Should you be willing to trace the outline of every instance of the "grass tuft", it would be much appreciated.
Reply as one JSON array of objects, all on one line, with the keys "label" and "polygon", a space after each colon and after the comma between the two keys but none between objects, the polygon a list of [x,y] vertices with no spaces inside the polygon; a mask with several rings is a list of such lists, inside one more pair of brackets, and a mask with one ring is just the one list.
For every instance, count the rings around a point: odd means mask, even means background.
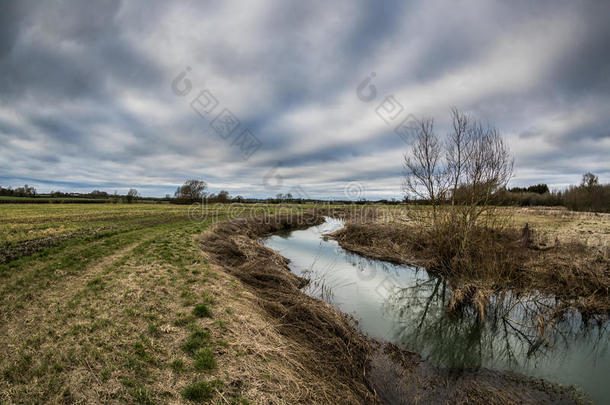
[{"label": "grass tuft", "polygon": [[206,304],[202,303],[197,304],[193,310],[193,314],[198,317],[203,318],[201,317],[206,317],[211,318],[212,314]]},{"label": "grass tuft", "polygon": [[211,370],[216,369],[217,365],[213,352],[210,348],[204,348],[196,353],[194,366],[197,371]]},{"label": "grass tuft", "polygon": [[194,353],[198,350],[206,345],[210,338],[210,334],[206,331],[195,331],[187,338],[186,342],[182,346],[183,350],[189,353]]},{"label": "grass tuft", "polygon": [[185,387],[182,393],[183,397],[188,400],[195,402],[203,402],[207,401],[212,398],[213,394],[213,386],[209,383],[205,381],[201,381],[192,384]]},{"label": "grass tuft", "polygon": [[184,371],[185,369],[184,361],[181,359],[176,359],[172,361],[170,365],[172,369],[175,373],[180,373]]}]

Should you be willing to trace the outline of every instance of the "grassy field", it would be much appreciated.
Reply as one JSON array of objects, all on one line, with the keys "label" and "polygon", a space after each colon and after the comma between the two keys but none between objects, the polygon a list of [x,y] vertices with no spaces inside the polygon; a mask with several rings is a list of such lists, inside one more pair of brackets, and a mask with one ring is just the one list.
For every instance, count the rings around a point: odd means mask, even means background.
[{"label": "grassy field", "polygon": [[101,203],[107,203],[110,201],[106,199],[80,198],[72,197],[27,197],[5,196],[0,196],[0,203],[69,203],[78,203],[80,202],[85,203],[90,202]]},{"label": "grassy field", "polygon": [[[287,395],[301,392],[303,370],[287,354],[291,341],[281,334],[260,306],[257,298],[244,284],[221,268],[208,263],[199,245],[201,235],[216,221],[223,220],[232,214],[244,215],[255,208],[235,210],[229,206],[209,208],[199,220],[190,220],[189,206],[137,204],[100,205],[86,204],[53,205],[1,204],[0,210],[0,346],[4,348],[0,361],[0,403],[171,403],[212,401],[219,404],[284,403]],[[608,216],[578,216],[535,211],[518,210],[516,220],[549,232],[571,235],[594,235],[607,242],[610,231]],[[302,210],[297,206],[285,210]]]},{"label": "grassy field", "polygon": [[[282,347],[281,337],[276,335],[254,303],[255,298],[241,284],[220,270],[210,268],[198,247],[198,236],[211,225],[212,219],[190,221],[185,206],[129,205],[1,205],[0,210],[1,242],[13,246],[42,238],[60,239],[59,244],[0,265],[0,344],[4,349],[0,361],[0,403],[155,403],[180,402],[185,399],[201,402],[212,398],[219,403],[249,403],[248,397],[266,398],[265,390],[272,396],[289,387],[291,375],[274,377],[274,364],[281,361],[281,352],[276,359],[273,347]],[[223,218],[225,212],[218,212],[218,218]]]},{"label": "grassy field", "polygon": [[[583,243],[589,246],[607,250],[610,246],[610,214],[604,213],[580,212],[570,211],[562,207],[498,207],[496,212],[507,217],[509,227],[520,229],[527,224],[540,237],[554,241],[556,237],[561,243],[570,243],[574,242]],[[408,222],[404,206],[385,206],[380,209],[386,212],[386,222]],[[416,207],[413,209],[429,209],[429,207]]]}]

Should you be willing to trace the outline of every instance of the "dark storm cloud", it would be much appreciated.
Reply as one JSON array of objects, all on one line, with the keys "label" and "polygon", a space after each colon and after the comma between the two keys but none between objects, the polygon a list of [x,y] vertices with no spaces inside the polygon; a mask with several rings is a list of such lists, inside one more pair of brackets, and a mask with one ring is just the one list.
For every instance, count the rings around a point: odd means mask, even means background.
[{"label": "dark storm cloud", "polygon": [[[0,174],[3,184],[17,185],[26,179],[44,189],[128,188],[135,185],[158,195],[170,192],[187,177],[205,178],[214,190],[222,188],[245,195],[268,195],[301,185],[312,197],[341,193],[345,183],[361,181],[372,197],[400,197],[401,163],[406,145],[374,111],[384,96],[394,94],[408,113],[435,116],[439,133],[448,131],[448,110],[455,105],[483,120],[494,123],[505,133],[516,158],[515,185],[543,182],[558,186],[578,181],[581,174],[591,169],[610,182],[610,110],[609,3],[555,1],[490,3],[464,0],[460,2],[338,1],[333,3],[256,1],[245,3],[220,1],[206,2],[59,1],[49,2],[0,0]],[[224,107],[230,110],[262,143],[261,149],[245,162],[233,137],[222,139],[208,124]],[[208,117],[199,117],[188,103],[205,88],[219,100],[219,107]],[[172,93],[170,82],[188,65],[194,90],[183,98]],[[374,71],[377,100],[367,104],[356,98],[356,86]],[[282,179],[284,190],[267,188],[264,179],[271,172]]]},{"label": "dark storm cloud", "polygon": [[574,46],[567,50],[561,59],[557,62],[555,71],[550,80],[549,87],[554,86],[567,96],[576,96],[585,97],[591,94],[598,94],[607,98],[610,87],[610,52],[608,52],[608,44],[610,44],[610,2],[590,2],[582,11],[576,10],[574,16],[583,23],[583,29],[572,38],[575,42]]},{"label": "dark storm cloud", "polygon": [[11,51],[15,43],[18,34],[21,11],[19,7],[19,2],[10,0],[0,1],[0,9],[3,11],[0,14],[0,58],[3,57]]},{"label": "dark storm cloud", "polygon": [[115,18],[121,4],[119,0],[107,1],[85,2],[74,1],[44,2],[21,1],[12,3],[4,17],[10,21],[6,30],[11,33],[1,40],[7,43],[1,46],[6,50],[0,59],[0,70],[7,73],[0,78],[0,90],[4,98],[18,97],[31,93],[42,101],[83,97],[113,97],[105,87],[108,81],[115,81],[126,86],[149,86],[160,81],[163,76],[155,68],[155,64],[145,55],[140,54],[121,37],[121,27],[116,24]]}]

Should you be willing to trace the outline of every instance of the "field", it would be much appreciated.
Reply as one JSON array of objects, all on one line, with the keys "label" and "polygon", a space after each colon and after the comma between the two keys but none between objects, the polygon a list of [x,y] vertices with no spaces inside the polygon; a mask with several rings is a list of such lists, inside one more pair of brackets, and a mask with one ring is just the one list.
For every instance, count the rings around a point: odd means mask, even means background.
[{"label": "field", "polygon": [[[594,247],[602,249],[610,247],[610,214],[605,213],[583,212],[570,211],[563,207],[498,207],[495,212],[508,218],[508,226],[517,229],[523,228],[526,224],[541,237],[552,240],[556,238],[563,243],[579,242]],[[403,206],[383,206],[380,211],[386,215],[377,221],[384,220],[391,223],[396,222],[409,222]],[[416,207],[415,209],[429,209],[429,207]]]},{"label": "field", "polygon": [[[281,322],[270,318],[251,288],[224,268],[208,262],[200,246],[201,236],[215,222],[224,220],[237,212],[227,205],[210,208],[194,221],[188,206],[139,204],[84,204],[50,205],[2,204],[0,208],[0,344],[4,349],[0,362],[0,403],[178,403],[186,399],[203,402],[210,399],[217,403],[280,403],[305,400],[310,393],[303,391],[304,379],[315,380],[292,349],[294,343],[282,328]],[[552,213],[546,210],[517,210],[516,222],[527,222],[536,229],[565,238],[587,236],[601,247],[609,240],[610,220],[605,216]],[[286,212],[303,210],[298,206],[285,208]],[[242,217],[254,208],[239,210]]]},{"label": "field", "polygon": [[[249,403],[244,396],[265,388],[265,383],[277,385],[275,377],[268,372],[273,366],[272,349],[261,355],[258,340],[273,338],[273,331],[253,334],[255,329],[269,326],[253,304],[254,298],[234,279],[221,271],[210,269],[198,246],[197,237],[210,225],[211,220],[190,221],[185,206],[135,205],[1,205],[0,210],[1,240],[5,248],[25,245],[29,241],[51,240],[53,246],[0,265],[0,344],[4,349],[0,362],[0,402],[7,403],[179,402],[184,398],[202,401],[214,397],[227,403]],[[243,375],[256,372],[245,370],[242,361],[258,372],[259,383],[247,385]],[[281,392],[282,388],[275,386],[272,391]]]},{"label": "field", "polygon": [[109,202],[108,200],[87,198],[80,198],[58,197],[34,197],[36,198],[28,197],[4,196],[0,196],[0,203],[105,203]]}]

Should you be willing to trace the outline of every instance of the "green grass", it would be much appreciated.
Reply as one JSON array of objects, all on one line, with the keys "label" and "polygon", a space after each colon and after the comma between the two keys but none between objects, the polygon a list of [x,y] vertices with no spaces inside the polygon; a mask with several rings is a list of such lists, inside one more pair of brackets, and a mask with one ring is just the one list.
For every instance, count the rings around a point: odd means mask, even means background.
[{"label": "green grass", "polygon": [[193,314],[198,317],[203,318],[201,317],[206,317],[211,318],[212,314],[206,304],[202,303],[197,304],[193,310]]},{"label": "green grass", "polygon": [[176,359],[172,361],[170,365],[172,369],[175,373],[181,373],[185,371],[185,367],[184,360],[182,359]]},{"label": "green grass", "polygon": [[211,337],[208,331],[195,331],[190,335],[182,346],[183,350],[189,353],[195,353],[199,349],[207,345]]},{"label": "green grass", "polygon": [[189,385],[183,389],[182,394],[184,398],[191,401],[196,402],[202,403],[211,399],[213,395],[214,385],[205,381],[201,381]]},{"label": "green grass", "polygon": [[[53,398],[60,402],[80,402],[84,397],[94,402],[153,403],[179,402],[184,400],[203,401],[214,398],[216,388],[232,403],[237,403],[240,392],[233,387],[224,392],[222,381],[212,379],[225,373],[223,356],[236,355],[223,318],[232,312],[225,310],[230,304],[222,294],[214,295],[222,282],[242,288],[227,276],[211,270],[200,250],[199,235],[213,224],[212,220],[194,221],[189,220],[186,206],[143,204],[0,204],[0,253],[33,244],[34,250],[24,250],[20,256],[0,265],[0,326],[0,346],[10,348],[0,358],[0,403],[44,403]],[[210,207],[210,213],[220,220],[225,219],[228,207]],[[208,321],[216,304],[222,309],[215,313],[215,322]],[[167,378],[168,371],[180,377],[180,383]],[[200,382],[202,372],[209,376],[211,382]],[[183,381],[194,383],[183,390]],[[40,240],[52,242],[38,246]]]},{"label": "green grass", "polygon": [[194,366],[195,370],[200,371],[212,370],[217,368],[217,363],[212,350],[208,346],[198,351],[195,355],[195,359]]}]

